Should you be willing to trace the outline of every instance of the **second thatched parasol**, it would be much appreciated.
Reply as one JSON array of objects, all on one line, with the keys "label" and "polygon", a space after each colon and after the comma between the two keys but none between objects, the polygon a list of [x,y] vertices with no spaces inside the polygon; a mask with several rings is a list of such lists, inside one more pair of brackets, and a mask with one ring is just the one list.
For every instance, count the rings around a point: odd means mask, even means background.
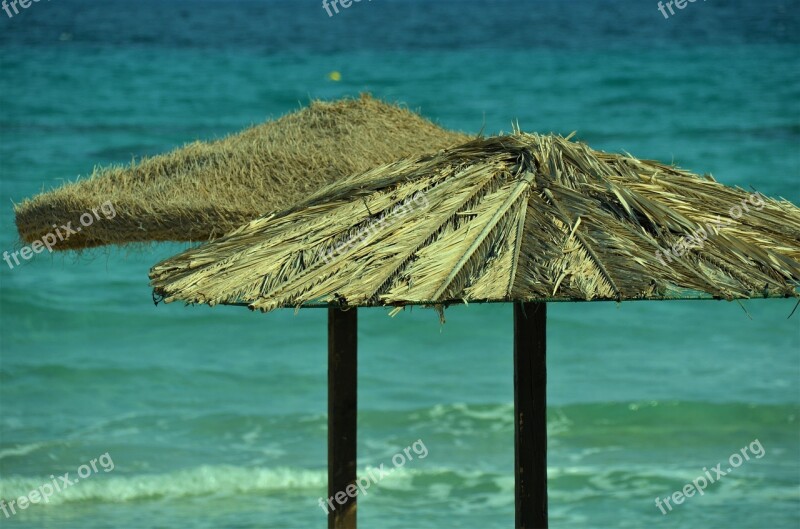
[{"label": "second thatched parasol", "polygon": [[17,228],[22,239],[29,244],[46,236],[56,227],[71,221],[76,225],[79,217],[103,204],[113,205],[115,216],[76,232],[51,247],[55,250],[72,250],[102,245],[158,241],[207,241],[267,212],[288,208],[324,185],[354,173],[407,156],[430,152],[467,141],[467,135],[445,130],[406,109],[364,95],[359,99],[346,99],[334,102],[314,102],[307,108],[214,142],[195,142],[167,154],[141,160],[126,167],[99,168],[89,177],[28,199],[15,207]]}]

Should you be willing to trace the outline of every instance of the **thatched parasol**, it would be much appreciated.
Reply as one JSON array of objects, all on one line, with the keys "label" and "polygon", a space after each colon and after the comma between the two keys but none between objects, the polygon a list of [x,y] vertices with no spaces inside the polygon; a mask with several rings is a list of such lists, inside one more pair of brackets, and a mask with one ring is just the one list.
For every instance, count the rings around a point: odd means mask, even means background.
[{"label": "thatched parasol", "polygon": [[54,250],[81,249],[100,245],[156,241],[205,241],[221,235],[269,211],[278,211],[289,207],[324,185],[351,174],[407,156],[430,152],[467,141],[467,135],[444,130],[409,110],[364,95],[359,99],[347,99],[334,102],[314,102],[309,107],[213,142],[195,142],[166,154],[143,159],[130,165],[96,169],[91,176],[28,199],[15,207],[17,227],[21,238],[28,243],[41,239],[69,221],[77,227],[80,216],[97,210],[101,204],[111,204],[116,216],[97,221],[53,245]]},{"label": "thatched parasol", "polygon": [[[797,286],[800,281],[800,210],[792,204],[722,185],[713,180],[659,163],[603,153],[561,137],[521,134],[481,139],[432,155],[407,159],[354,175],[327,187],[291,209],[254,220],[222,238],[162,262],[150,270],[154,294],[168,302],[242,304],[266,312],[280,307],[329,306],[329,493],[331,497],[355,481],[356,397],[356,308],[362,306],[446,305],[451,303],[514,301],[516,527],[547,527],[546,462],[546,301],[702,298],[798,297]],[[354,497],[329,517],[329,527],[355,528]]]},{"label": "thatched parasol", "polygon": [[790,203],[747,192],[663,164],[599,152],[557,136],[518,135],[476,140],[434,155],[403,160],[338,181],[292,209],[253,221],[213,243],[194,249],[154,266],[151,275],[156,292],[168,302],[179,299],[192,303],[245,303],[258,310],[334,301],[349,306],[440,304],[476,301],[655,299],[686,296],[686,290],[724,299],[794,295],[794,282],[800,277],[800,209]]}]

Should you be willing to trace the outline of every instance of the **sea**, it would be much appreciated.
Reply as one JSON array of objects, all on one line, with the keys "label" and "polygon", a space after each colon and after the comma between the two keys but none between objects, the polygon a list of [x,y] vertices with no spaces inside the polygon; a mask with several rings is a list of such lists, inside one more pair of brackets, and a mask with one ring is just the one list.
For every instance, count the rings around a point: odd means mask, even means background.
[{"label": "sea", "polygon": [[[475,134],[526,131],[572,134],[596,148],[669,162],[733,185],[800,204],[800,3],[796,0],[665,1],[663,13],[655,0],[385,0],[339,1],[329,15],[320,1],[292,0],[18,0],[0,14],[0,252],[20,249],[12,204],[105,166],[164,152],[194,140],[211,140],[301,108],[312,100],[356,97],[363,92],[406,105],[443,126]],[[0,261],[0,499],[0,526],[16,529],[233,529],[326,527],[326,311],[317,309],[260,314],[236,307],[154,306],[148,284],[149,267],[191,245],[186,242],[37,255],[13,268]],[[647,528],[797,529],[800,525],[800,312],[794,299],[777,300],[561,303],[548,306],[548,462],[550,527],[572,529]],[[444,324],[432,309],[410,308],[393,317],[380,307],[359,311],[358,474],[375,477],[357,500],[360,527],[384,529],[508,528],[514,525],[512,306],[505,304],[449,307]],[[380,465],[393,472],[376,477]]]}]

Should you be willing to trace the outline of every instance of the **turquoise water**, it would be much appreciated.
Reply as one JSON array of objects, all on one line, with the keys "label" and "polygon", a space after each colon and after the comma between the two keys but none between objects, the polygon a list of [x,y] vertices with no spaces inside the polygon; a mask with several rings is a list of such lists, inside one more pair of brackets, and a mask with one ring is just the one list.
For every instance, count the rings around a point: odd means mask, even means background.
[{"label": "turquoise water", "polygon": [[[197,139],[211,139],[298,108],[312,98],[333,98],[365,91],[405,103],[446,127],[491,133],[510,129],[517,119],[524,130],[576,134],[595,147],[669,161],[733,184],[800,203],[800,80],[797,6],[790,2],[695,3],[665,21],[652,2],[522,2],[362,2],[329,19],[317,2],[62,2],[38,3],[0,26],[0,250],[18,249],[11,203],[91,170],[95,164],[122,163]],[[39,256],[13,269],[0,265],[0,498],[10,501],[107,453],[113,464],[7,519],[0,510],[0,524],[16,528],[188,528],[325,527],[325,515],[316,502],[326,493],[326,378],[325,311],[254,313],[241,309],[153,305],[146,278],[149,266],[186,246],[173,244]],[[704,302],[557,304],[549,306],[548,407],[551,527],[579,528],[796,528],[800,520],[800,325],[791,299],[742,303]],[[444,326],[433,311],[415,308],[390,319],[384,309],[362,310],[360,317],[359,469],[378,466],[419,439],[429,452],[374,485],[358,501],[362,528],[492,528],[513,526],[513,462],[511,306],[500,305],[449,308]],[[654,505],[758,438],[765,451],[665,515]],[[326,80],[333,69],[342,72],[341,83]]]}]

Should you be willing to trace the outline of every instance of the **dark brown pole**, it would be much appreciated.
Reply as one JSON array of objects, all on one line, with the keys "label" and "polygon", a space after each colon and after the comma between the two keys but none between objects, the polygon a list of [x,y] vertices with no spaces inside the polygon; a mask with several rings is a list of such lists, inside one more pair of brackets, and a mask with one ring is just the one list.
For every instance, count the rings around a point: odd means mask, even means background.
[{"label": "dark brown pole", "polygon": [[515,419],[515,528],[520,529],[548,529],[547,480],[546,372],[546,303],[514,303],[514,397]]},{"label": "dark brown pole", "polygon": [[356,512],[357,508],[355,494],[357,426],[357,308],[344,310],[329,307],[328,312],[328,500],[328,529],[356,529]]}]

